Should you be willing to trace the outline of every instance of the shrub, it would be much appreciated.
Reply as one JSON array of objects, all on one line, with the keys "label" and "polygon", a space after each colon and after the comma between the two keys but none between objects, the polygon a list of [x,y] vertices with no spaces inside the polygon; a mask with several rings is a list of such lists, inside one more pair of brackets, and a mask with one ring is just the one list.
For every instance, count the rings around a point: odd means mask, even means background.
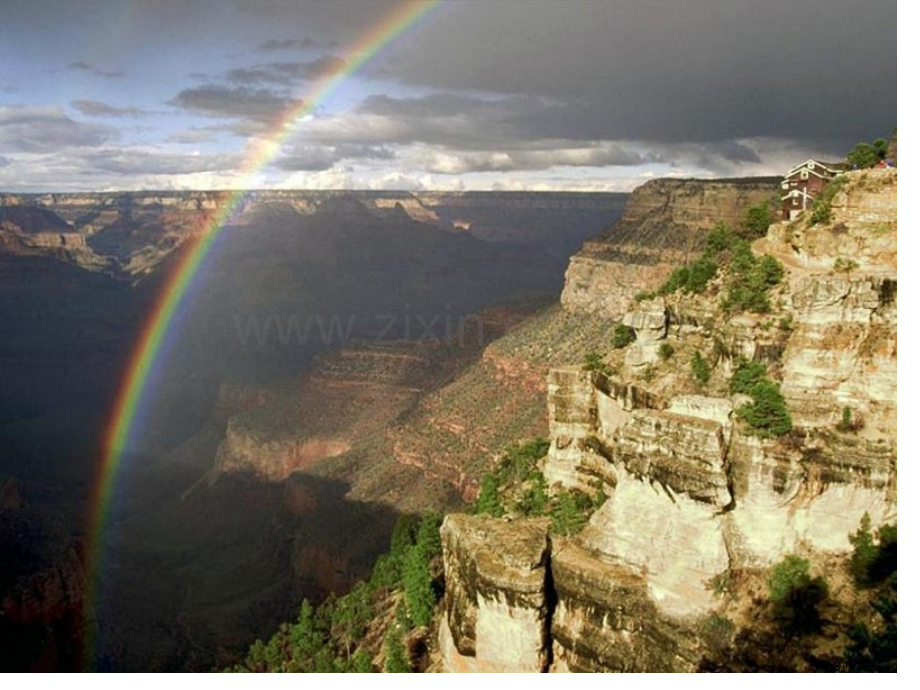
[{"label": "shrub", "polygon": [[762,362],[742,360],[732,375],[729,385],[730,393],[735,394],[740,393],[750,395],[755,385],[760,382],[766,380],[767,374],[767,367]]},{"label": "shrub", "polygon": [[712,258],[719,254],[732,248],[739,240],[739,236],[725,223],[720,221],[713,230],[708,233],[706,239],[706,248],[703,255]]},{"label": "shrub", "polygon": [[545,511],[550,499],[546,489],[546,482],[544,476],[540,473],[533,479],[525,490],[517,506],[519,511],[525,516],[542,515]]},{"label": "shrub", "polygon": [[694,379],[699,385],[704,386],[708,383],[711,377],[711,368],[701,354],[697,349],[694,353],[691,363],[691,371]]},{"label": "shrub", "polygon": [[551,529],[553,533],[568,536],[580,531],[587,522],[593,503],[591,497],[578,491],[572,490],[561,491],[557,497],[550,511]]},{"label": "shrub", "polygon": [[895,572],[897,567],[897,525],[884,525],[877,530],[874,537],[871,528],[871,520],[867,512],[861,519],[860,526],[856,533],[849,535],[849,540],[854,549],[849,564],[850,571],[857,585],[864,587],[883,581]]},{"label": "shrub", "polygon": [[808,225],[813,226],[820,223],[825,224],[830,223],[832,219],[832,209],[831,202],[843,185],[843,178],[838,176],[831,181],[817,196],[812,205],[812,209]]},{"label": "shrub", "polygon": [[750,240],[759,238],[766,235],[773,218],[769,202],[763,202],[763,203],[747,209],[742,225],[742,231],[741,235],[746,239]]},{"label": "shrub", "polygon": [[387,634],[385,643],[386,649],[385,669],[387,673],[411,673],[412,669],[409,663],[405,645],[402,636],[394,626]]},{"label": "shrub", "polygon": [[705,256],[689,264],[675,269],[659,290],[659,295],[666,295],[680,290],[694,294],[699,294],[703,292],[711,279],[715,276],[718,270],[718,265]]},{"label": "shrub", "polygon": [[781,263],[769,254],[758,258],[754,255],[748,243],[735,245],[729,266],[730,276],[728,283],[728,293],[722,305],[727,310],[738,309],[758,313],[767,313],[771,309],[768,297],[769,290],[781,282],[785,273]]},{"label": "shrub", "polygon": [[791,554],[773,568],[769,581],[770,590],[769,595],[774,620],[789,634],[795,634],[816,631],[822,626],[818,607],[827,597],[828,591],[827,583],[821,578],[813,578],[810,574],[810,563],[805,559]]},{"label": "shrub", "polygon": [[499,482],[497,477],[493,474],[487,474],[483,478],[478,495],[474,504],[474,513],[489,515],[493,517],[501,517],[504,513],[501,500],[499,493]]},{"label": "shrub", "polygon": [[848,153],[846,158],[847,162],[851,166],[861,169],[872,168],[886,157],[888,145],[888,141],[882,138],[878,138],[872,143],[864,142],[860,142]]},{"label": "shrub", "polygon": [[653,291],[642,290],[637,293],[634,297],[635,302],[639,302],[646,301],[654,299],[658,296],[657,292]]},{"label": "shrub", "polygon": [[626,347],[636,340],[636,333],[632,328],[623,324],[619,324],[615,327],[612,344],[614,348],[620,349]]},{"label": "shrub", "polygon": [[731,570],[727,569],[718,573],[706,581],[705,585],[707,589],[715,594],[720,596],[733,593],[734,583]]},{"label": "shrub", "polygon": [[840,421],[836,424],[836,430],[843,432],[856,432],[863,428],[864,424],[862,418],[854,414],[853,409],[849,406],[845,406],[842,411],[841,417]]},{"label": "shrub", "polygon": [[657,351],[658,356],[661,360],[666,361],[670,359],[675,353],[675,349],[670,343],[664,342],[660,344],[660,345]]},{"label": "shrub", "polygon": [[755,432],[759,436],[771,438],[781,436],[790,432],[792,428],[792,421],[784,398],[781,393],[778,385],[772,381],[762,380],[751,386],[747,394],[753,398],[753,402],[741,406],[737,411],[738,416],[746,422]]},{"label": "shrub", "polygon": [[716,614],[712,614],[703,623],[701,627],[701,637],[708,648],[715,652],[725,652],[730,646],[735,633],[735,625],[731,620],[723,616]]},{"label": "shrub", "polygon": [[403,563],[402,580],[409,616],[413,626],[419,627],[429,625],[436,600],[431,577],[429,571],[429,558],[419,544],[409,551]]},{"label": "shrub", "polygon": [[586,355],[581,368],[585,371],[599,372],[608,375],[612,372],[610,368],[603,360],[600,354],[592,352]]},{"label": "shrub", "polygon": [[842,257],[838,257],[835,261],[833,269],[837,272],[842,272],[847,274],[858,269],[860,267],[859,263],[854,260]]}]

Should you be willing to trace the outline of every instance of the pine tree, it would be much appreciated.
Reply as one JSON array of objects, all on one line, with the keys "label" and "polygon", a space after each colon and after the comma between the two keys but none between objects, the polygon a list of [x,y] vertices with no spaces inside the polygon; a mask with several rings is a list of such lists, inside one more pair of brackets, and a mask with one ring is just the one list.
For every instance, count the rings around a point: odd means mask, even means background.
[{"label": "pine tree", "polygon": [[411,673],[412,670],[408,660],[404,642],[401,635],[396,628],[391,628],[386,637],[386,652],[385,669],[387,673]]},{"label": "pine tree", "polygon": [[402,579],[410,619],[414,627],[427,626],[430,622],[436,600],[429,569],[429,560],[420,545],[416,545],[408,553],[403,565],[403,575]]}]

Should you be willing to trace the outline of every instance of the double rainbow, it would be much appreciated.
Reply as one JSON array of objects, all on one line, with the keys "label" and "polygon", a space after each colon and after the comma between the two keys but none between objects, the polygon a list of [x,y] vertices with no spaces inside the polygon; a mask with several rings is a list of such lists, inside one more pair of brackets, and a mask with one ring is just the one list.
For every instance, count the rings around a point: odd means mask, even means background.
[{"label": "double rainbow", "polygon": [[[198,273],[227,222],[239,209],[244,200],[245,190],[226,192],[219,206],[204,219],[204,230],[186,244],[182,255],[158,297],[142,330],[119,388],[104,440],[103,453],[92,495],[89,534],[89,590],[86,594],[86,613],[91,614],[95,606],[105,533],[110,512],[114,484],[128,443],[136,429],[139,412],[151,385],[152,374],[165,355],[165,341],[179,319],[178,315]],[[318,80],[310,91],[276,119],[268,136],[249,142],[242,169],[248,183],[270,163],[284,142],[295,130],[299,119],[314,112],[341,84],[438,5],[441,0],[405,0],[392,12],[363,35],[351,46],[343,63],[336,64]],[[87,660],[92,663],[93,647],[92,632],[88,630],[84,653]]]}]

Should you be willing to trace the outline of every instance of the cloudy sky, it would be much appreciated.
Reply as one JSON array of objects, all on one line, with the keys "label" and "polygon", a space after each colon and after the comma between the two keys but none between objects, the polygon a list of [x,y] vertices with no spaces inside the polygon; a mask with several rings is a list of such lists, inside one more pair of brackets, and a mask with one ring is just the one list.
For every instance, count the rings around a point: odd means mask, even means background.
[{"label": "cloudy sky", "polygon": [[[329,75],[351,69],[355,45],[407,3],[393,0],[0,0],[0,191],[259,187],[416,189],[629,189],[651,176],[718,176],[780,173],[805,156],[840,157],[854,142],[887,135],[896,123],[897,9],[895,0],[509,0],[444,0],[394,39],[320,101],[313,112],[286,118]],[[271,143],[280,144],[269,158],[253,159]]]}]

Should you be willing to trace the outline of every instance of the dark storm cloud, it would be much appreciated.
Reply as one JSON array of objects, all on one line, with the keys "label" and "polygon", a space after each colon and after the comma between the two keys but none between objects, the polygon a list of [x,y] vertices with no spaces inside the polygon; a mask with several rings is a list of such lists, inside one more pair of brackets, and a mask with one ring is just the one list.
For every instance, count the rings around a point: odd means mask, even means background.
[{"label": "dark storm cloud", "polygon": [[99,125],[75,121],[57,108],[8,108],[0,107],[0,152],[25,152],[32,153],[51,152],[70,147],[93,147],[101,145],[115,136],[115,132],[112,128]]},{"label": "dark storm cloud", "polygon": [[104,70],[84,61],[75,61],[68,64],[68,69],[75,71],[83,72],[106,78],[120,78],[124,76],[124,72],[117,70]]},{"label": "dark storm cloud", "polygon": [[132,107],[121,107],[113,106],[103,102],[94,100],[76,100],[71,103],[72,106],[83,114],[89,116],[123,118],[139,118],[149,114],[147,111]]},{"label": "dark storm cloud", "polygon": [[409,42],[394,46],[392,58],[378,69],[380,74],[431,87],[461,91],[507,93],[542,97],[566,104],[550,113],[533,112],[533,122],[542,122],[547,132],[576,129],[588,138],[710,142],[753,136],[791,137],[806,140],[851,140],[888,132],[896,120],[896,3],[892,0],[870,3],[859,0],[772,0],[768,2],[739,2],[735,0],[646,0],[635,2],[529,0],[445,3]]},{"label": "dark storm cloud", "polygon": [[285,110],[293,105],[295,101],[268,89],[239,86],[231,87],[215,84],[211,84],[182,90],[168,104],[203,115],[215,117],[236,118],[264,123],[272,120]]},{"label": "dark storm cloud", "polygon": [[258,50],[265,52],[269,52],[300,49],[311,47],[314,42],[310,39],[305,37],[300,39],[271,39],[264,41],[258,46]]},{"label": "dark storm cloud", "polygon": [[239,156],[226,154],[204,155],[189,155],[177,153],[150,151],[135,149],[101,149],[89,152],[84,152],[73,158],[83,169],[90,171],[128,175],[172,175],[205,172],[225,172],[235,169],[239,162]]},{"label": "dark storm cloud", "polygon": [[[439,92],[416,98],[395,98],[377,94],[364,100],[356,109],[359,114],[379,116],[391,123],[393,132],[389,135],[399,137],[405,143],[423,143],[475,150],[493,148],[504,151],[515,150],[557,152],[557,158],[571,160],[582,159],[596,161],[583,163],[587,165],[637,165],[647,160],[609,142],[603,142],[589,132],[567,125],[577,114],[577,107],[548,101],[535,96],[514,96],[506,98],[485,98],[468,95]],[[558,153],[562,149],[597,148],[596,156]],[[542,158],[549,160],[551,155],[533,155],[528,158],[535,163]],[[495,169],[495,163],[483,163],[474,169]],[[516,156],[517,161],[523,162],[525,156]]]},{"label": "dark storm cloud", "polygon": [[375,145],[347,144],[332,146],[288,146],[273,163],[274,167],[282,170],[293,171],[315,171],[328,169],[340,161],[358,159],[391,160],[395,158],[395,153],[390,149],[383,146]]},{"label": "dark storm cloud", "polygon": [[274,84],[286,86],[290,86],[296,83],[318,79],[344,66],[345,62],[341,57],[326,55],[311,61],[303,62],[276,62],[257,65],[252,67],[232,69],[217,77],[233,83],[250,85],[261,84]]}]

